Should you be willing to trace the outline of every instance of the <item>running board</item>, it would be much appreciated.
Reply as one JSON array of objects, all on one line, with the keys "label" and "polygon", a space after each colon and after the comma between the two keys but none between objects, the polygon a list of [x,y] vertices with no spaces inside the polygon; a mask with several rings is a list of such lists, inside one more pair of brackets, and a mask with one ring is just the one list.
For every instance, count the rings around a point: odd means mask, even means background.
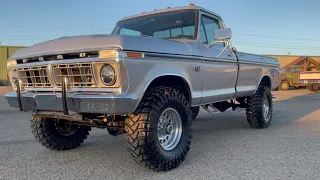
[{"label": "running board", "polygon": [[[202,105],[202,108],[208,112],[209,114],[214,115],[221,113],[220,112],[218,109],[213,106],[214,105],[208,104],[210,105]],[[209,107],[212,109],[211,111],[209,108]]]}]

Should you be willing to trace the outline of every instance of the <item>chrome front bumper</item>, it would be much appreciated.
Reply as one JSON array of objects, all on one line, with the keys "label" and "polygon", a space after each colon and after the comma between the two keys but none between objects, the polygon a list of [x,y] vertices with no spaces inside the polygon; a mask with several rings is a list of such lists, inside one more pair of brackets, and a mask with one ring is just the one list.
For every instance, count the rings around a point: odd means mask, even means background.
[{"label": "chrome front bumper", "polygon": [[[137,100],[127,95],[89,95],[73,94],[67,93],[67,99],[66,103],[69,111],[72,111],[78,113],[84,113],[107,114],[122,114],[133,113]],[[64,112],[62,100],[62,95],[53,93],[22,93],[21,96],[21,103],[23,111],[39,110],[50,111],[57,111]],[[19,104],[18,97],[17,93],[14,92],[6,94],[6,97],[8,102],[11,107],[19,108]]]},{"label": "chrome front bumper", "polygon": [[68,79],[64,77],[62,84],[61,93],[23,93],[23,88],[22,83],[19,79],[16,84],[17,86],[17,92],[9,93],[5,95],[10,106],[18,108],[22,111],[40,110],[45,111],[49,111],[62,112],[66,115],[68,115],[70,111],[77,113],[104,114],[123,114],[132,113],[134,110],[138,101],[138,99],[126,94],[88,94],[69,92],[70,88],[69,86]]}]

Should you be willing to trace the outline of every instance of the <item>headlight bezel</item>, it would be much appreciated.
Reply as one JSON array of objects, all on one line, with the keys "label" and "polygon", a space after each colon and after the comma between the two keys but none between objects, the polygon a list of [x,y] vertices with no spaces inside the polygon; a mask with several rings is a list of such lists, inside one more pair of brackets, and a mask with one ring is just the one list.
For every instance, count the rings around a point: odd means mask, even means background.
[{"label": "headlight bezel", "polygon": [[[106,64],[102,66],[100,70],[100,79],[102,83],[106,86],[112,86],[116,83],[117,77],[116,71],[113,66],[109,64]],[[103,77],[104,69],[105,71],[108,67],[110,71],[111,69],[112,73],[110,74],[114,74],[111,76],[113,76],[112,80],[108,83],[105,82]]]}]

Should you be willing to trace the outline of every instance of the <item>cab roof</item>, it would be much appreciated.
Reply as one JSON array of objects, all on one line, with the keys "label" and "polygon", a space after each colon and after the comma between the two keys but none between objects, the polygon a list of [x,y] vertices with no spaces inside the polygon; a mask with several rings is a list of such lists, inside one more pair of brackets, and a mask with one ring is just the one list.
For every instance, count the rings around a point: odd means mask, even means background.
[{"label": "cab roof", "polygon": [[135,18],[144,16],[151,15],[159,13],[174,11],[183,10],[200,10],[206,12],[215,16],[223,20],[222,17],[215,13],[201,7],[190,4],[189,6],[173,7],[175,8],[167,7],[169,8],[159,10],[155,9],[154,11],[146,12],[141,13],[136,15],[125,17],[119,20],[118,22],[124,21],[126,20]]}]

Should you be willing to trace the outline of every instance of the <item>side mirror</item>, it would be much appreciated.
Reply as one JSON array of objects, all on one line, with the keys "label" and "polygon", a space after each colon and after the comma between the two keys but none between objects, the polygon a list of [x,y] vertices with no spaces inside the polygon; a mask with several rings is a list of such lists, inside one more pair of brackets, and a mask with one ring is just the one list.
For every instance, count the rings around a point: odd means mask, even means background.
[{"label": "side mirror", "polygon": [[230,28],[225,28],[223,29],[216,29],[215,32],[215,38],[214,36],[215,41],[225,41],[230,40],[232,36],[232,32]]}]

